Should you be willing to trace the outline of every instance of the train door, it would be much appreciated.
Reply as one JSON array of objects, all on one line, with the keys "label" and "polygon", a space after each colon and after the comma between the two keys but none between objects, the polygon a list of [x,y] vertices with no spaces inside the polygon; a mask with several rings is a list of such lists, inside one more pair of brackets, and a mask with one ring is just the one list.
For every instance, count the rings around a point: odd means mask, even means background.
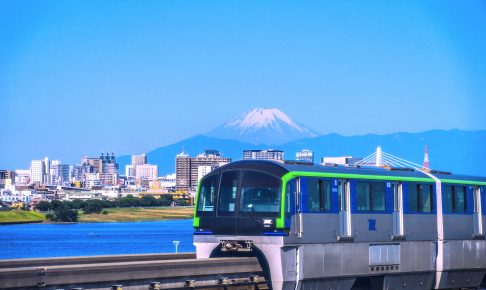
[{"label": "train door", "polygon": [[474,230],[474,236],[478,237],[483,236],[482,214],[481,201],[481,192],[480,187],[474,187],[473,190],[473,210],[474,208],[473,216],[474,222],[473,220]]},{"label": "train door", "polygon": [[351,218],[350,195],[350,182],[347,180],[343,180],[337,181],[334,182],[338,183],[338,191],[340,207],[339,216],[339,239],[348,239],[352,238]]},{"label": "train door", "polygon": [[401,183],[392,183],[391,185],[392,187],[394,207],[393,216],[393,237],[396,238],[403,237],[404,235],[403,211],[403,184]]},{"label": "train door", "polygon": [[221,178],[218,200],[217,218],[215,221],[215,225],[218,230],[222,233],[232,235],[236,234],[237,230],[237,221],[236,216],[238,191],[240,179],[240,171],[226,171],[222,173]]}]

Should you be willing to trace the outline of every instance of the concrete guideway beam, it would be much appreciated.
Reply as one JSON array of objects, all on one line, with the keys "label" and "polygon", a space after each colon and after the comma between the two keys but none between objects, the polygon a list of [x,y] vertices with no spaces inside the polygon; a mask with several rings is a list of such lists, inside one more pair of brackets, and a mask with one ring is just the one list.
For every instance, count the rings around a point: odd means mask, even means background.
[{"label": "concrete guideway beam", "polygon": [[[263,277],[262,270],[256,258],[213,258],[211,259],[188,259],[156,261],[123,262],[73,265],[60,265],[39,267],[7,268],[0,269],[0,289],[11,288],[30,288],[55,289],[59,287],[81,287],[85,285],[92,289],[109,287],[114,284],[131,285],[128,289],[147,289],[147,284],[151,281],[157,281],[170,285],[172,289],[184,288],[184,281],[194,280],[196,286],[217,285],[218,278],[225,277],[231,280],[245,279],[253,275]],[[142,288],[136,286],[144,285]]]},{"label": "concrete guideway beam", "polygon": [[106,263],[123,262],[149,261],[183,259],[196,259],[196,253],[179,253],[177,254],[141,254],[119,255],[82,256],[70,257],[39,258],[17,259],[8,259],[0,260],[0,268],[32,267],[39,266],[65,265],[84,264]]}]

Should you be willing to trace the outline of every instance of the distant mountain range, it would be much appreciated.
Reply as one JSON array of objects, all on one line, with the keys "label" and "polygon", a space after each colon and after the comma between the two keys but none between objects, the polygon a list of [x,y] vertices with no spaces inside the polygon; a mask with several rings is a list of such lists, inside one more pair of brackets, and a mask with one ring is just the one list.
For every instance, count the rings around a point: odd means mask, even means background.
[{"label": "distant mountain range", "polygon": [[[375,151],[377,146],[381,146],[383,151],[422,165],[425,144],[429,147],[430,168],[449,171],[456,173],[486,176],[486,156],[485,152],[486,136],[486,130],[477,131],[451,130],[434,130],[418,133],[407,133],[403,132],[391,134],[379,135],[372,134],[356,136],[344,136],[337,134],[329,134],[320,136],[315,132],[299,124],[278,109],[254,109],[248,113],[211,131],[206,135],[198,135],[173,144],[155,149],[147,153],[149,163],[159,165],[159,174],[163,175],[175,172],[175,157],[184,147],[185,152],[193,156],[203,152],[207,149],[215,149],[234,160],[242,159],[242,151],[246,149],[277,149],[285,151],[285,159],[295,159],[296,152],[306,148],[315,152],[315,162],[320,162],[320,158],[326,156],[341,156],[366,157]],[[122,156],[116,159],[120,165],[120,169],[123,174],[126,165],[131,163],[130,156]]]},{"label": "distant mountain range", "polygon": [[[295,159],[295,153],[303,149],[311,149],[315,152],[316,163],[322,156],[340,156],[351,155],[357,157],[364,157],[374,152],[377,146],[381,146],[384,151],[422,165],[424,146],[429,145],[429,155],[431,168],[449,171],[457,173],[486,176],[486,155],[484,151],[486,140],[486,130],[479,131],[445,130],[433,130],[419,133],[401,133],[381,135],[344,136],[336,134],[325,135],[318,137],[298,140],[279,146],[275,146],[271,148],[285,150],[285,159]],[[222,139],[198,135],[167,146],[158,148],[147,153],[149,163],[159,164],[159,173],[162,175],[174,172],[175,168],[175,157],[184,147],[185,152],[193,156],[203,152],[207,149],[216,149],[234,160],[242,159],[242,151],[246,149],[268,149],[268,146],[259,146],[234,140]],[[125,165],[130,164],[130,156],[122,156],[117,159],[120,165],[120,169],[124,172]]]}]

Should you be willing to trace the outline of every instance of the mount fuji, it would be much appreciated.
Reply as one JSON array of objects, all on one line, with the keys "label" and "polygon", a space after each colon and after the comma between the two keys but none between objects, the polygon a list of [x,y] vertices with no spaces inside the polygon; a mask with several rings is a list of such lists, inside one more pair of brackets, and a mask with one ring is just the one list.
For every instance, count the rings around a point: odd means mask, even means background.
[{"label": "mount fuji", "polygon": [[251,143],[257,145],[263,144],[266,145],[281,145],[291,141],[319,136],[320,134],[296,122],[283,112],[278,109],[274,108],[267,109],[263,108],[256,108],[212,130],[205,135],[210,137],[214,137],[224,139],[228,139]]}]

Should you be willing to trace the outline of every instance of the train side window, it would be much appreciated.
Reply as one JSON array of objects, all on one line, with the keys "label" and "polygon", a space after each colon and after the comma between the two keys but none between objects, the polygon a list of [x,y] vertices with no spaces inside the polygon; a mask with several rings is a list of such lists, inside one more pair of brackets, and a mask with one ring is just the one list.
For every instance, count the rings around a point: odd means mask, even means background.
[{"label": "train side window", "polygon": [[459,186],[455,187],[455,203],[454,201],[455,207],[455,212],[460,212],[464,213],[467,211],[466,192],[467,192],[465,186]]},{"label": "train side window", "polygon": [[219,193],[218,210],[218,214],[230,214],[235,212],[236,208],[236,201],[238,188],[239,176],[239,171],[227,171],[222,173],[221,177],[221,181]]},{"label": "train side window", "polygon": [[385,198],[386,188],[385,183],[381,182],[357,182],[357,211],[386,211],[386,206]]},{"label": "train side window", "polygon": [[432,185],[422,184],[420,186],[419,184],[420,196],[420,205],[419,210],[422,212],[431,212],[433,209],[432,187]]},{"label": "train side window", "polygon": [[409,204],[409,211],[412,212],[418,212],[418,184],[409,184],[408,188]]},{"label": "train side window", "polygon": [[201,183],[200,189],[199,191],[198,206],[197,208],[198,212],[214,212],[215,208],[215,202],[219,184],[219,176],[220,175],[216,174],[205,178]]},{"label": "train side window", "polygon": [[321,180],[313,178],[309,178],[308,183],[308,207],[309,211],[314,212],[321,212],[325,211],[330,210],[330,182],[325,180]]},{"label": "train side window", "polygon": [[454,212],[463,213],[467,211],[466,192],[466,186],[460,186],[444,185],[444,194],[446,206],[445,205],[446,212]]},{"label": "train side window", "polygon": [[409,212],[433,212],[433,189],[432,185],[428,184],[409,184],[408,188],[409,202]]},{"label": "train side window", "polygon": [[446,184],[443,188],[443,194],[445,202],[445,211],[448,212],[453,212],[453,205],[454,201],[453,194],[453,186],[447,185]]}]

